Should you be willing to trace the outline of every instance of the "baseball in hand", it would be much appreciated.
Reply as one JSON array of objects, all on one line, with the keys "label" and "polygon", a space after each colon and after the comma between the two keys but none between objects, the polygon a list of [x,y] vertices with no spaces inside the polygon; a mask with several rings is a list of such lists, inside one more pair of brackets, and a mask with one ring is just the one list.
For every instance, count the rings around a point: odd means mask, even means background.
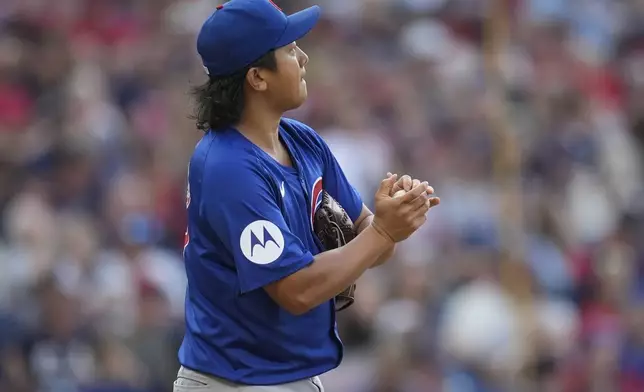
[{"label": "baseball in hand", "polygon": [[400,190],[396,192],[395,192],[393,196],[395,198],[400,197],[404,195],[405,195],[406,191],[404,190]]}]

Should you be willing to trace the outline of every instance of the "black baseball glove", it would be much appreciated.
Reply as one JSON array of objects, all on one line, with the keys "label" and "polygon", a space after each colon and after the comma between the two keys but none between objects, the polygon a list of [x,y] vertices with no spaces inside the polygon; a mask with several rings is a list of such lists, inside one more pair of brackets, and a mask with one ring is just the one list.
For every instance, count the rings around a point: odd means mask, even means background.
[{"label": "black baseball glove", "polygon": [[[324,190],[321,203],[314,216],[313,226],[314,232],[326,250],[334,249],[345,245],[356,237],[356,233],[353,222],[341,205]],[[345,309],[353,304],[356,286],[355,283],[336,296],[335,301],[335,306],[337,312]]]}]

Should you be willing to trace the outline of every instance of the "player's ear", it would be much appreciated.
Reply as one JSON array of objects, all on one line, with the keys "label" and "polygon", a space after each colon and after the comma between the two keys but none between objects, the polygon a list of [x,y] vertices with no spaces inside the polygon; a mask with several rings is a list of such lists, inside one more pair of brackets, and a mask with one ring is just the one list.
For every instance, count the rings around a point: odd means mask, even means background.
[{"label": "player's ear", "polygon": [[262,69],[258,67],[253,67],[248,70],[246,76],[246,80],[251,88],[257,91],[265,91],[267,88],[267,82],[264,77],[264,73]]}]

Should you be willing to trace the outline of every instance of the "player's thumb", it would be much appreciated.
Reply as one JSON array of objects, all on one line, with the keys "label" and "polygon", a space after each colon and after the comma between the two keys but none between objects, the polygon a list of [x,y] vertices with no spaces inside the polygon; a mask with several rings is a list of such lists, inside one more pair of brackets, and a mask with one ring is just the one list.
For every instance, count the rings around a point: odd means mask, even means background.
[{"label": "player's thumb", "polygon": [[390,195],[394,185],[397,179],[397,174],[392,174],[388,173],[388,177],[386,178],[382,181],[376,194],[381,197],[387,197]]}]

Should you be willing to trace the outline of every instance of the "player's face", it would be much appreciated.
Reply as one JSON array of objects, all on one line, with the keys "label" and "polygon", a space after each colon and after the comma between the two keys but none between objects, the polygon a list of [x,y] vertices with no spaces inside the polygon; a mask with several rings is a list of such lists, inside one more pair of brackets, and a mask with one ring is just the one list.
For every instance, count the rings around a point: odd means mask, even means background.
[{"label": "player's face", "polygon": [[304,78],[306,72],[305,67],[309,59],[307,55],[294,42],[284,47],[280,48],[275,51],[277,66],[277,72],[271,74],[268,81],[269,89],[274,102],[279,102],[282,109],[287,110],[294,109],[302,105],[307,96],[307,89],[306,82]]}]

